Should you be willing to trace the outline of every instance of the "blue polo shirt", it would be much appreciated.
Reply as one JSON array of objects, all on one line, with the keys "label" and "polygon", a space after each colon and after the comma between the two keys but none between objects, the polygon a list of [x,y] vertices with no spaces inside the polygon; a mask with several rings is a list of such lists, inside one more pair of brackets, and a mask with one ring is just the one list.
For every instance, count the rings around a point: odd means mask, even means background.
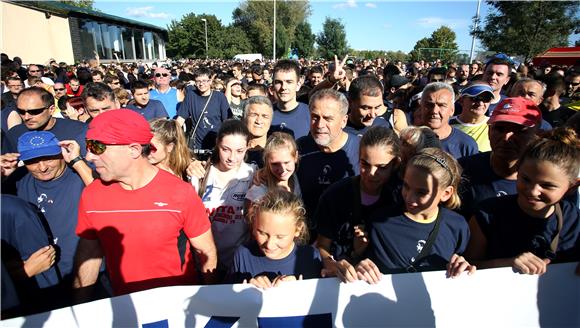
[{"label": "blue polo shirt", "polygon": [[150,91],[150,99],[156,100],[160,101],[163,105],[167,113],[169,118],[173,119],[177,114],[178,101],[177,100],[177,88],[170,87],[167,91],[163,93],[155,89]]},{"label": "blue polo shirt", "polygon": [[148,121],[157,118],[168,118],[169,116],[163,105],[161,101],[155,100],[150,99],[145,107],[141,107],[134,103],[128,104],[126,108],[138,113],[142,115]]}]

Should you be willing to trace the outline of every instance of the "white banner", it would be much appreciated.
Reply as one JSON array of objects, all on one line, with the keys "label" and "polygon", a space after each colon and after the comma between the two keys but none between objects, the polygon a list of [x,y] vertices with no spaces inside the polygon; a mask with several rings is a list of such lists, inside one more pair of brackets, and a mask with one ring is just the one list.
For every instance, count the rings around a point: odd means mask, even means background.
[{"label": "white banner", "polygon": [[263,327],[300,326],[323,327],[431,326],[450,327],[580,327],[580,277],[575,275],[576,263],[549,265],[547,273],[539,277],[513,273],[511,268],[481,270],[472,276],[463,275],[456,279],[447,279],[443,271],[411,274],[385,275],[378,285],[369,285],[363,282],[344,284],[333,278],[290,282],[279,287],[263,291],[248,285],[182,286],[160,288],[83,304],[46,313],[2,321],[0,325],[6,327],[132,327],[152,328],[173,327],[241,327],[256,326]]}]

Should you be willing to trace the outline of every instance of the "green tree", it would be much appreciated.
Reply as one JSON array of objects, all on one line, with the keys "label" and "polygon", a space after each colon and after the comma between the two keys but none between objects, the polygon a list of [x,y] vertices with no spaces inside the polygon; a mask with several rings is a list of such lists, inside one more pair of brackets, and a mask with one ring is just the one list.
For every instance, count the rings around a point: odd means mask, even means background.
[{"label": "green tree", "polygon": [[431,61],[436,59],[440,59],[445,62],[449,62],[454,61],[458,53],[458,47],[456,41],[456,33],[447,26],[442,26],[433,32],[429,38],[420,39],[416,44],[410,55],[413,60],[422,60],[420,59]]},{"label": "green tree", "polygon": [[315,35],[312,33],[310,24],[307,22],[302,22],[296,27],[295,34],[295,39],[293,43],[294,48],[297,48],[299,56],[305,58],[309,58],[313,56],[314,52]]},{"label": "green tree", "polygon": [[580,2],[574,1],[485,1],[492,8],[486,17],[484,25],[474,17],[477,28],[473,30],[471,34],[479,38],[484,46],[491,51],[505,52],[511,55],[521,55],[527,60],[552,47],[559,46],[567,46],[569,36],[578,31],[580,20],[577,16]]},{"label": "green tree", "polygon": [[61,0],[57,2],[60,2],[69,5],[81,8],[96,10],[93,6],[94,0]]},{"label": "green tree", "polygon": [[[245,32],[252,45],[253,51],[267,55],[272,54],[272,43],[274,4],[272,1],[249,0],[241,3],[239,7],[234,10],[232,14],[233,18],[233,25],[240,28]],[[296,27],[301,23],[305,21],[310,14],[310,4],[306,1],[290,1],[286,0],[282,1],[278,0],[276,3],[276,52],[277,56],[282,56],[288,49],[294,40]]]},{"label": "green tree", "polygon": [[252,45],[245,32],[238,27],[232,26],[228,26],[223,29],[221,40],[222,44],[219,46],[222,50],[222,58],[229,59],[233,58],[237,54],[248,53],[252,53]]},{"label": "green tree", "polygon": [[193,12],[183,16],[180,21],[172,20],[168,27],[168,35],[167,50],[168,56],[173,57],[184,58],[188,57],[205,58],[205,23],[201,20],[206,18],[208,27],[208,53],[210,58],[218,58],[222,57],[221,47],[224,28],[219,20],[213,15],[201,15],[197,16]]},{"label": "green tree", "polygon": [[345,28],[341,21],[342,20],[326,17],[325,21],[323,24],[323,29],[316,37],[316,41],[318,45],[318,51],[320,56],[328,60],[333,59],[335,54],[336,55],[341,58],[347,54],[349,50],[349,46],[347,42]]}]

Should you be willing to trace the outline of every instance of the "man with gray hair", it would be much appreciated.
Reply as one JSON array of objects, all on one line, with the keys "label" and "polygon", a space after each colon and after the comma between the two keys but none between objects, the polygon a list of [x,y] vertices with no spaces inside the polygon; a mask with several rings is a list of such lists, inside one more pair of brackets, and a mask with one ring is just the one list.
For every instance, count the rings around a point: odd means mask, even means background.
[{"label": "man with gray hair", "polygon": [[244,109],[242,120],[244,122],[250,133],[251,137],[248,142],[247,158],[246,162],[255,164],[259,167],[263,167],[263,152],[267,139],[273,116],[273,107],[271,102],[266,96],[254,96],[247,99]]},{"label": "man with gray hair", "polygon": [[466,156],[478,153],[478,146],[474,139],[463,132],[451,126],[448,122],[454,111],[454,106],[455,98],[453,89],[449,84],[442,82],[433,82],[426,85],[421,96],[420,107],[420,114],[422,123],[431,128],[439,137],[443,149],[457,159]]},{"label": "man with gray hair", "polygon": [[[322,89],[311,96],[309,105],[310,113],[310,134],[297,140],[301,160],[297,173],[307,214],[311,219],[316,208],[317,202],[324,190],[331,184],[343,178],[359,174],[359,137],[343,131],[348,119],[347,115],[349,103],[343,94],[333,89]],[[309,227],[311,231],[316,228],[316,223],[309,220]],[[313,233],[312,238],[317,238]]]}]

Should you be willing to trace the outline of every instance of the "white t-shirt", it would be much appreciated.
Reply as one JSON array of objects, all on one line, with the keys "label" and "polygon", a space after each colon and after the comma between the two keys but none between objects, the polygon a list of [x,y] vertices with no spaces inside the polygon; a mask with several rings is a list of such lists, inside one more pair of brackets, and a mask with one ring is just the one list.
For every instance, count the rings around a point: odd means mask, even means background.
[{"label": "white t-shirt", "polygon": [[[216,185],[218,170],[212,165],[207,177],[207,181],[205,189],[203,193],[202,200],[208,214],[211,224],[213,237],[218,251],[218,264],[221,270],[228,270],[234,254],[237,247],[247,240],[249,230],[245,218],[245,203],[246,193],[252,184],[253,175],[256,170],[256,166],[245,163],[242,163],[235,177],[224,187],[220,187]],[[197,191],[199,188],[199,180],[196,178],[192,178],[192,184]]]},{"label": "white t-shirt", "polygon": [[[246,199],[250,200],[252,202],[258,202],[268,191],[268,187],[264,184],[260,184],[259,186],[256,185],[252,185],[246,194]],[[296,196],[301,197],[301,191],[298,179],[297,178],[296,174],[295,174],[291,177],[294,181],[294,189],[293,191]]]}]

